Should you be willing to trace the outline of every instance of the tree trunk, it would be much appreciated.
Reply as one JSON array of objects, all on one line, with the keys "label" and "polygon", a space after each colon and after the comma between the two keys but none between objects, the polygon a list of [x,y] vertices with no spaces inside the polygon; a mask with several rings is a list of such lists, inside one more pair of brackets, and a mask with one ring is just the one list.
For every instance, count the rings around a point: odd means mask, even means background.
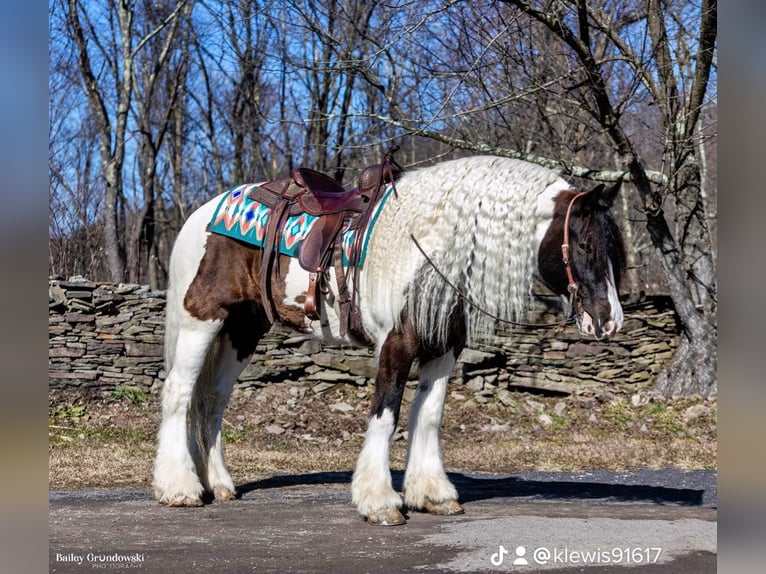
[{"label": "tree trunk", "polygon": [[683,301],[683,308],[694,308],[693,315],[695,320],[684,320],[679,347],[669,365],[655,380],[656,388],[665,396],[698,394],[705,396],[717,396],[717,284],[711,248],[712,240],[705,216],[701,191],[701,172],[692,150],[684,155],[684,164],[677,169],[674,187],[677,191],[675,195],[675,207],[676,235],[679,248],[683,254],[683,261],[690,289],[676,294],[673,299]]},{"label": "tree trunk", "polygon": [[118,226],[119,201],[122,195],[122,171],[124,162],[128,116],[133,90],[132,78],[133,52],[131,41],[133,30],[133,13],[131,3],[111,1],[107,8],[117,16],[118,29],[112,39],[115,52],[119,50],[121,70],[114,64],[111,69],[117,98],[114,120],[110,119],[106,99],[108,90],[99,84],[100,78],[94,71],[88,49],[89,40],[80,20],[81,1],[69,0],[67,16],[73,41],[77,47],[78,63],[90,109],[98,133],[100,155],[106,189],[104,205],[104,249],[112,282],[124,281],[125,263]]},{"label": "tree trunk", "polygon": [[698,395],[709,397],[717,397],[717,381],[716,336],[708,331],[694,334],[691,338],[685,331],[681,334],[679,346],[676,350],[670,363],[660,372],[655,380],[655,388],[666,397]]},{"label": "tree trunk", "polygon": [[684,394],[681,389],[698,389],[701,395],[706,396],[715,394],[717,390],[716,365],[715,361],[717,339],[715,335],[714,314],[710,313],[706,315],[696,306],[680,246],[673,236],[657,198],[653,194],[643,166],[637,158],[631,162],[631,174],[645,206],[647,215],[647,228],[653,244],[657,250],[666,278],[666,283],[680,321],[682,332],[682,344],[665,372],[656,380],[658,389],[664,394]]},{"label": "tree trunk", "polygon": [[546,26],[568,46],[580,62],[585,79],[583,85],[591,95],[591,112],[615,146],[617,153],[626,167],[641,198],[646,217],[647,230],[659,256],[682,329],[682,342],[667,370],[656,380],[658,388],[665,394],[686,394],[692,391],[706,396],[716,394],[716,345],[714,305],[710,303],[706,314],[695,303],[701,278],[710,283],[702,286],[710,293],[705,302],[714,300],[716,286],[712,261],[710,236],[706,228],[700,195],[700,175],[690,135],[695,134],[699,108],[709,79],[709,67],[715,44],[715,0],[702,16],[702,28],[707,32],[702,38],[701,64],[695,77],[693,94],[698,94],[698,99],[688,102],[691,113],[684,115],[678,80],[664,18],[663,5],[657,0],[650,0],[647,6],[647,27],[653,46],[653,57],[659,83],[651,88],[656,103],[660,107],[667,136],[664,153],[672,168],[666,190],[671,192],[676,202],[676,237],[669,226],[663,208],[663,196],[652,187],[644,161],[631,137],[622,124],[619,107],[615,107],[605,71],[592,49],[591,15],[586,0],[578,0],[573,7],[572,15],[577,17],[577,28],[569,28],[557,13],[520,0],[506,0]]},{"label": "tree trunk", "polygon": [[118,223],[118,202],[122,187],[120,169],[112,162],[101,160],[104,167],[106,190],[105,194],[104,217],[104,248],[110,275],[110,280],[114,283],[119,283],[123,281],[125,276],[124,257],[121,248],[121,242]]}]

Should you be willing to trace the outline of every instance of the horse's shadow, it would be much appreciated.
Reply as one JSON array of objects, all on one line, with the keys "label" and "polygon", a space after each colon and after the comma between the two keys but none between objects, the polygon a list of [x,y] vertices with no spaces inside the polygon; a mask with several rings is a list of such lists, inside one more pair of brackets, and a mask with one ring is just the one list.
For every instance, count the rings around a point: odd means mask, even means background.
[{"label": "horse's shadow", "polygon": [[[502,478],[482,477],[474,477],[459,473],[448,473],[449,478],[458,490],[460,502],[470,502],[500,498],[528,498],[554,500],[600,499],[617,502],[649,502],[662,505],[671,504],[686,506],[703,506],[704,489],[676,488],[660,486],[577,481],[533,480],[512,476]],[[352,472],[342,471],[340,472],[325,472],[289,475],[280,475],[242,485],[238,489],[239,496],[259,490],[298,486],[306,486],[328,484],[351,484]],[[392,474],[394,489],[401,491],[404,473],[395,470]]]}]

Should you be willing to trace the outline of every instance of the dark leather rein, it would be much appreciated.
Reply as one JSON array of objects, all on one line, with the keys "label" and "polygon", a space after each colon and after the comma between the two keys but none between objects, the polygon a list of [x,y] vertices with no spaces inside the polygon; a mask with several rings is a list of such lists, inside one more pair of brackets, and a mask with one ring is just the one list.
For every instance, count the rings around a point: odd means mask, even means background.
[{"label": "dark leather rein", "polygon": [[568,282],[567,289],[570,295],[570,311],[568,317],[555,323],[525,323],[502,318],[488,311],[473,301],[458,287],[452,283],[436,265],[424,250],[411,232],[410,237],[427,262],[450,288],[465,302],[483,314],[501,323],[526,328],[546,328],[563,327],[574,322],[575,304],[579,306],[578,285],[574,279],[569,256],[569,223],[572,208],[576,200],[589,192],[578,192],[569,202],[565,217],[563,242],[561,246],[562,258],[566,271]]}]

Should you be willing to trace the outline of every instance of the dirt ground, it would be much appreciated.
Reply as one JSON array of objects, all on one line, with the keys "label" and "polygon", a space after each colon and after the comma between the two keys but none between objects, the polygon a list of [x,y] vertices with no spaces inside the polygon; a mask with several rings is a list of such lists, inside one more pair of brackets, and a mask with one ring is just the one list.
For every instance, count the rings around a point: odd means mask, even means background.
[{"label": "dirt ground", "polygon": [[[149,488],[97,488],[50,491],[49,571],[64,574],[109,568],[138,568],[143,573],[172,574],[238,572],[313,574],[330,571],[334,574],[395,573],[480,573],[548,571],[552,574],[602,574],[623,571],[614,564],[554,558],[538,554],[548,549],[609,550],[616,563],[630,564],[629,574],[699,574],[716,572],[717,550],[716,471],[641,470],[615,473],[520,473],[508,476],[449,473],[467,513],[460,516],[435,516],[410,510],[406,525],[388,529],[367,525],[349,504],[350,472],[290,474],[241,485],[241,498],[234,502],[213,502],[204,508],[167,508],[155,503]],[[525,549],[528,565],[514,566],[520,543]],[[402,473],[394,473],[395,488],[401,484]],[[124,562],[103,563],[111,557]]]},{"label": "dirt ground", "polygon": [[[717,402],[698,398],[669,400],[628,386],[594,396],[550,397],[517,392],[475,393],[462,386],[451,387],[445,409],[442,434],[445,465],[449,471],[511,473],[529,470],[550,471],[657,469],[715,469],[717,456]],[[227,465],[237,485],[280,473],[352,471],[363,439],[372,388],[337,384],[321,391],[307,384],[283,383],[256,389],[236,390],[225,413],[223,436]],[[111,392],[49,391],[49,488],[149,486],[160,415],[159,396],[135,390],[121,389]],[[407,413],[413,390],[408,388],[392,450],[392,470],[402,470],[406,454]]]}]

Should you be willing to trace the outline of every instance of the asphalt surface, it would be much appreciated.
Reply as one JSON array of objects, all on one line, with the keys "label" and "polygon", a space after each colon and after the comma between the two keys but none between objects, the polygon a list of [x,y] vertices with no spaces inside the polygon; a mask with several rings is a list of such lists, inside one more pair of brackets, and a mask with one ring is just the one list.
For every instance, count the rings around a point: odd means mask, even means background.
[{"label": "asphalt surface", "polygon": [[[302,573],[428,572],[492,572],[603,573],[607,572],[697,574],[717,571],[717,492],[715,471],[656,471],[564,473],[522,473],[510,476],[451,474],[467,514],[444,518],[410,511],[407,525],[386,528],[367,525],[350,504],[350,472],[279,476],[239,486],[240,500],[187,509],[165,508],[156,503],[148,489],[112,489],[58,490],[49,492],[49,564],[51,572],[135,571],[145,573],[247,572]],[[401,486],[402,473],[394,473],[395,486]]]}]

